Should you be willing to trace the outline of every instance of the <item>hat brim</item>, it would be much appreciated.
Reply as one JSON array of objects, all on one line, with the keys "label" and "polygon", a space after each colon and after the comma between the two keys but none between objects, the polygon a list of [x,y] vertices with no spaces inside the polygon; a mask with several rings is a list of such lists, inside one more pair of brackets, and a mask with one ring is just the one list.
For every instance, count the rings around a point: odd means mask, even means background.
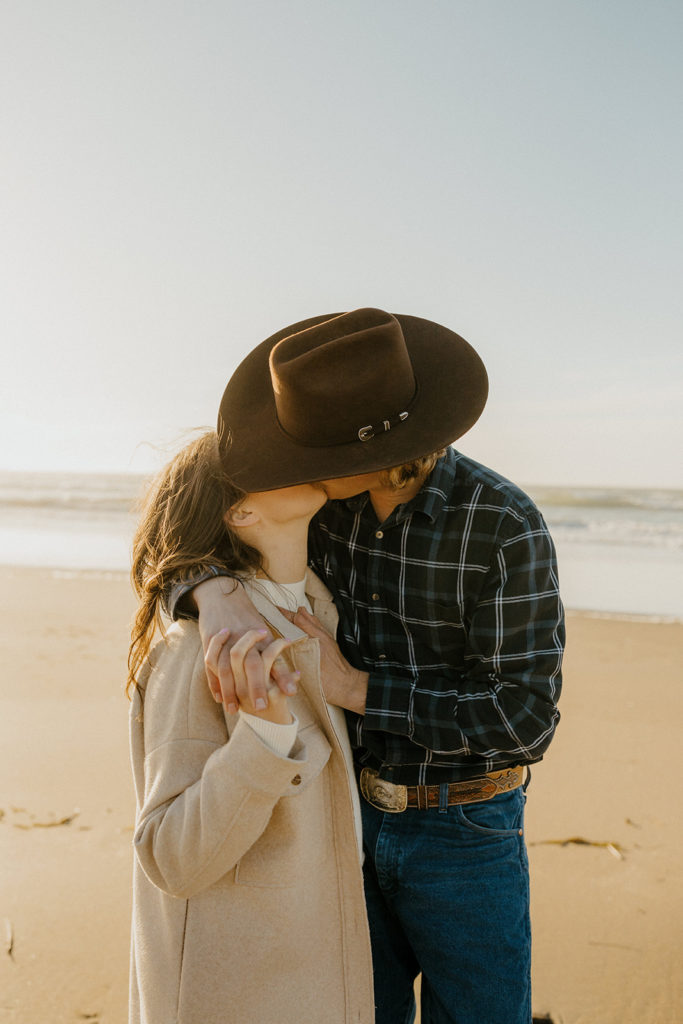
[{"label": "hat brim", "polygon": [[[401,326],[418,388],[407,419],[390,430],[377,434],[369,440],[326,446],[309,446],[296,442],[283,431],[277,417],[269,366],[270,351],[280,339],[340,315],[329,314],[308,319],[280,330],[252,350],[233,373],[222,398],[218,424],[222,464],[234,483],[247,492],[271,490],[293,485],[378,471],[409,462],[450,444],[465,433],[475,423],[484,408],[489,391],[485,366],[471,345],[453,331],[431,321],[407,315],[393,314]],[[334,416],[334,381],[330,382],[330,416]]]}]

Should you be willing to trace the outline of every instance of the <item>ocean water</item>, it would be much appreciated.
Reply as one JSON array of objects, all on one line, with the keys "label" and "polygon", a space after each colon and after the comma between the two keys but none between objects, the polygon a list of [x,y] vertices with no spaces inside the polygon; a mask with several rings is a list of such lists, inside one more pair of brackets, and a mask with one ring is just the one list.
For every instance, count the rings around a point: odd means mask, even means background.
[{"label": "ocean water", "polygon": [[136,520],[136,504],[145,490],[145,477],[129,474],[67,474],[0,472],[0,565],[44,566],[62,570],[99,570],[127,572],[130,564],[130,548]]},{"label": "ocean water", "polygon": [[567,608],[624,615],[634,614],[666,619],[683,619],[683,490],[645,489],[529,487],[528,491],[544,514],[556,545],[562,595]]},{"label": "ocean water", "polygon": [[[532,487],[527,489],[546,517],[557,547],[562,593],[567,607],[601,613],[683,619],[683,490],[662,490]],[[144,490],[146,478],[130,474],[44,474],[0,473],[0,565],[46,566],[59,571],[128,571],[136,504]]]}]

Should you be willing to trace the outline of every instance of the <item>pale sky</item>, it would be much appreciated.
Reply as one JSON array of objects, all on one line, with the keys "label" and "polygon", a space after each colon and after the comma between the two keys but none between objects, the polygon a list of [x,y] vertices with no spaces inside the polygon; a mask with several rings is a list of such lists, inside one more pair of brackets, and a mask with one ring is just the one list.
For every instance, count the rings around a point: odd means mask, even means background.
[{"label": "pale sky", "polygon": [[683,371],[681,266],[683,153],[683,6],[679,1],[646,3],[623,0],[334,0],[195,0],[187,4],[166,0],[6,0],[0,6],[0,296],[2,469],[148,469],[191,427],[213,425],[224,383],[247,350],[280,327],[307,316],[370,305],[438,320],[468,338],[488,364],[492,393],[481,421],[457,446],[521,483],[683,487]]}]

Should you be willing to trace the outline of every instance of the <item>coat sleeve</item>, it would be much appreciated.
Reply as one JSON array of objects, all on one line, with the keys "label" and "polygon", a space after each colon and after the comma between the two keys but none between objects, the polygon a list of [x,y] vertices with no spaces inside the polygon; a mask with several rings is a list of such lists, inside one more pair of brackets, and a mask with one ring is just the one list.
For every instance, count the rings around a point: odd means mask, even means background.
[{"label": "coat sleeve", "polygon": [[[229,740],[217,743],[215,713],[223,711],[214,704],[204,683],[196,698],[205,703],[204,714],[169,700],[183,726],[173,730],[174,735],[147,752],[141,749],[139,713],[132,712],[132,751],[138,792],[138,810],[134,840],[135,854],[149,880],[167,894],[187,899],[209,887],[234,868],[242,856],[254,845],[267,827],[275,804],[282,798],[299,799],[327,762],[330,752],[329,743],[315,724],[301,731],[288,758],[276,755],[245,722],[238,722]],[[147,720],[162,713],[163,701],[145,699],[144,728],[154,734],[154,723]],[[163,683],[176,682],[167,671]]]}]

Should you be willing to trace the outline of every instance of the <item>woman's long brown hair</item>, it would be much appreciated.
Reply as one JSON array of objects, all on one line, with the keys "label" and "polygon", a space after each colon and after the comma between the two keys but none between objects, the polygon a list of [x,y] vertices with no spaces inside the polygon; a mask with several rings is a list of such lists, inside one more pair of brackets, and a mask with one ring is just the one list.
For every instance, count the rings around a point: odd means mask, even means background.
[{"label": "woman's long brown hair", "polygon": [[162,615],[164,600],[173,584],[210,566],[220,567],[236,577],[252,574],[262,568],[262,556],[225,525],[225,512],[245,498],[244,492],[235,486],[223,471],[219,458],[217,436],[212,430],[204,434],[181,450],[154,479],[143,501],[141,518],[133,540],[131,579],[139,602],[132,628],[128,660],[127,694],[134,685],[157,631],[164,635]]}]

